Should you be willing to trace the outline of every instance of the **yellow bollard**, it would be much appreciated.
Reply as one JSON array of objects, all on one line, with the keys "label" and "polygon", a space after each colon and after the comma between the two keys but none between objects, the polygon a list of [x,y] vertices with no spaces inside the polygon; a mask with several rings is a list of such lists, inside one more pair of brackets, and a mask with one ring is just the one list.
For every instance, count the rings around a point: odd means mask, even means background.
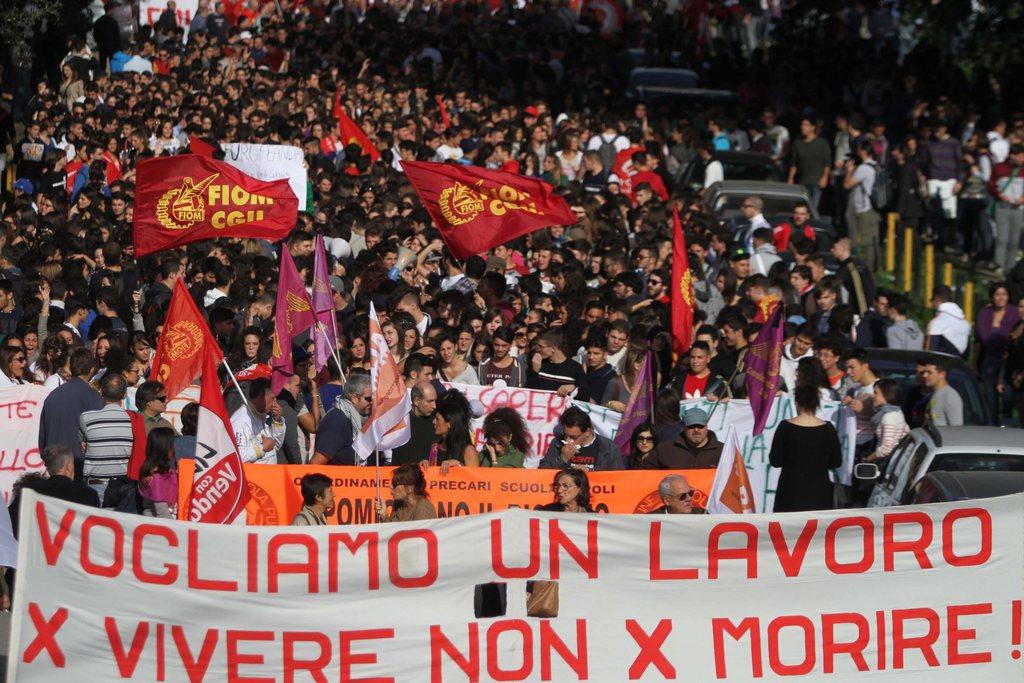
[{"label": "yellow bollard", "polygon": [[963,308],[966,320],[970,321],[974,320],[973,310],[974,302],[974,282],[969,280],[964,285],[964,296],[963,300],[964,304]]},{"label": "yellow bollard", "polygon": [[887,272],[895,272],[896,254],[896,226],[898,214],[891,212],[887,214],[886,256],[886,268]]},{"label": "yellow bollard", "polygon": [[934,244],[930,243],[925,245],[924,254],[924,285],[922,295],[922,301],[927,305],[932,295],[935,281],[935,257]]},{"label": "yellow bollard", "polygon": [[910,293],[912,289],[914,237],[912,228],[905,228],[903,244],[903,292]]},{"label": "yellow bollard", "polygon": [[951,287],[953,286],[953,265],[950,261],[943,264],[943,275],[942,277],[944,285]]}]

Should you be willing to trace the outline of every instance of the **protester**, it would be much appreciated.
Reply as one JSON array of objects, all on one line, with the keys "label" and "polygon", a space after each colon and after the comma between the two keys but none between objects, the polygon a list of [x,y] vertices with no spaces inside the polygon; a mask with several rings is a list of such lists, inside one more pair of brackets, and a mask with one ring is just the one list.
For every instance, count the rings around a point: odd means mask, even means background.
[{"label": "protester", "polygon": [[168,398],[162,383],[154,381],[148,381],[139,386],[135,398],[136,410],[143,416],[143,422],[147,436],[156,428],[168,428],[173,430],[170,422],[163,417],[162,413],[166,411]]},{"label": "protester", "polygon": [[392,450],[391,463],[397,465],[408,463],[418,463],[422,460],[424,454],[429,453],[435,438],[433,419],[437,401],[437,393],[431,381],[421,381],[414,384],[410,391],[410,395],[412,407],[409,414],[410,432],[410,438],[406,443]]},{"label": "protester", "polygon": [[927,328],[926,349],[963,357],[967,354],[970,335],[970,323],[966,321],[963,311],[952,299],[952,291],[947,285],[939,285],[934,290],[932,297],[932,305],[935,310],[935,315],[929,323]]},{"label": "protester", "polygon": [[103,502],[108,483],[114,478],[126,475],[134,441],[132,424],[128,414],[121,406],[127,387],[124,379],[119,373],[109,373],[100,380],[100,392],[104,405],[101,409],[82,412],[79,418],[79,438],[83,446],[83,481],[94,490]]},{"label": "protester", "polygon": [[657,437],[652,426],[645,423],[635,428],[630,440],[630,450],[627,458],[626,469],[646,469],[646,462],[653,457],[654,452],[658,445]]},{"label": "protester", "polygon": [[143,506],[143,515],[173,519],[177,517],[178,499],[178,480],[174,450],[175,433],[172,428],[163,426],[154,428],[147,434],[146,445],[146,457],[141,467],[138,487]]},{"label": "protester", "polygon": [[469,426],[470,410],[468,403],[458,391],[447,391],[445,395],[438,399],[433,419],[435,441],[429,453],[428,461],[429,465],[440,465],[442,474],[447,474],[452,466],[464,466],[475,467],[480,465],[479,453],[473,444]]},{"label": "protester", "polygon": [[[556,430],[556,438],[549,447],[539,466],[542,469],[577,469],[590,471],[623,470],[622,456],[615,442],[596,433],[589,415],[579,408],[574,406],[566,410],[559,419],[559,426]],[[557,431],[560,427],[561,435]]]},{"label": "protester", "polygon": [[708,427],[709,414],[701,408],[692,407],[682,415],[683,430],[673,441],[661,443],[652,456],[645,461],[645,469],[696,469],[717,467],[722,453],[723,445]]},{"label": "protester", "polygon": [[1000,394],[997,390],[999,378],[1003,373],[1007,346],[1010,340],[1010,333],[1020,319],[1017,308],[1009,305],[1010,295],[1009,286],[1004,282],[996,282],[990,288],[990,303],[979,310],[975,326],[975,330],[979,343],[976,364],[984,391],[984,395],[993,416],[994,424],[998,424],[1001,408]]},{"label": "protester", "polygon": [[484,449],[480,463],[481,467],[495,467],[520,468],[524,466],[525,455],[530,449],[530,437],[526,424],[519,412],[510,407],[496,408],[486,416],[483,427]]},{"label": "protester", "polygon": [[300,480],[300,491],[302,498],[303,506],[290,523],[291,526],[318,526],[328,524],[326,514],[333,509],[335,500],[331,478],[321,473],[311,473],[303,476]]},{"label": "protester", "polygon": [[278,460],[278,450],[282,448],[286,433],[286,426],[282,417],[281,407],[271,393],[269,380],[259,378],[250,382],[245,401],[231,416],[231,424],[239,454],[245,462],[260,464],[276,464]]},{"label": "protester", "polygon": [[92,352],[83,348],[78,348],[72,352],[69,363],[71,376],[67,382],[50,393],[44,401],[40,415],[39,446],[43,450],[52,445],[64,445],[70,448],[77,464],[76,468],[81,469],[82,451],[81,440],[79,436],[79,418],[87,411],[98,411],[104,407],[104,401],[99,392],[89,386],[89,380],[96,370],[96,362]]},{"label": "protester", "polygon": [[554,501],[537,509],[544,511],[579,513],[593,513],[589,480],[585,471],[577,468],[569,468],[557,471],[552,484],[552,490],[554,494]]},{"label": "protester", "polygon": [[421,468],[415,463],[406,463],[393,470],[391,477],[391,487],[393,499],[391,510],[389,514],[384,503],[379,497],[375,502],[375,511],[379,521],[388,522],[402,522],[423,520],[436,518],[437,512],[430,501],[425,477]]},{"label": "protester", "polygon": [[333,407],[322,417],[317,433],[316,450],[309,464],[354,465],[364,464],[354,450],[355,439],[362,427],[363,421],[370,412],[372,401],[370,378],[367,374],[356,374],[352,373],[345,385],[343,395],[337,398]]},{"label": "protester", "polygon": [[199,404],[195,402],[190,402],[183,407],[180,414],[181,426],[181,432],[174,440],[174,452],[176,460],[189,459],[194,459],[196,454]]},{"label": "protester", "polygon": [[648,514],[706,514],[706,510],[694,504],[694,498],[698,492],[691,487],[685,476],[673,474],[665,477],[659,484],[658,492],[663,505],[648,512]]},{"label": "protester", "polygon": [[79,504],[99,508],[101,500],[95,489],[76,479],[74,454],[69,446],[55,444],[45,447],[39,455],[48,476],[24,483],[12,497],[9,508],[13,532],[16,538],[19,532],[19,521],[21,497],[19,491],[28,488],[42,495]]},{"label": "protester", "polygon": [[838,434],[832,423],[822,420],[816,416],[820,403],[819,393],[816,387],[804,385],[796,388],[794,398],[798,415],[779,424],[772,441],[769,460],[772,467],[781,468],[774,506],[775,512],[789,512],[831,509],[833,505],[833,484],[829,477],[829,471],[842,466],[842,453]]},{"label": "protester", "polygon": [[927,411],[927,421],[934,426],[962,426],[964,422],[964,408],[962,398],[954,387],[949,384],[948,379],[949,365],[943,357],[927,358],[923,375],[925,383],[931,391]]},{"label": "protester", "polygon": [[875,413],[870,420],[875,430],[875,446],[873,451],[863,459],[868,462],[887,459],[901,440],[910,432],[901,408],[902,400],[902,394],[899,383],[893,379],[881,379],[874,385],[874,401]]}]

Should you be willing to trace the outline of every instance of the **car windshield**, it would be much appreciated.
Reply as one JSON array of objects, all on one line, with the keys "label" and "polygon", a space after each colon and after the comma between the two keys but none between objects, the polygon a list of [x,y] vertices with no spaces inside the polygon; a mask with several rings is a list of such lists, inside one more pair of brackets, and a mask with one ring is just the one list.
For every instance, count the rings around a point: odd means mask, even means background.
[{"label": "car windshield", "polygon": [[1024,456],[1017,454],[983,453],[944,453],[936,454],[929,468],[929,471],[1011,471],[1024,472]]}]

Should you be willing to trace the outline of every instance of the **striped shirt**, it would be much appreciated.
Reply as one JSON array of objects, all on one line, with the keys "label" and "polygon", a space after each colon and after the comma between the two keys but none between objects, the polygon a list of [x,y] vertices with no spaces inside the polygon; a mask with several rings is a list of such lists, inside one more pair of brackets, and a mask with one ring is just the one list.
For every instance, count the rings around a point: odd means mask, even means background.
[{"label": "striped shirt", "polygon": [[100,478],[107,479],[126,474],[133,444],[133,433],[130,419],[127,412],[117,404],[108,404],[99,410],[83,412],[79,420],[79,430],[81,438],[85,443],[83,474],[84,478]]}]

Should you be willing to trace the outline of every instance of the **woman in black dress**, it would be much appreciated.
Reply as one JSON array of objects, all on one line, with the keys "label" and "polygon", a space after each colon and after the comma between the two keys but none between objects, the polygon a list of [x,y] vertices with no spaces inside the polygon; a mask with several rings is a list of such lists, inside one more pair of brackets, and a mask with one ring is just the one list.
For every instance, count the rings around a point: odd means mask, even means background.
[{"label": "woman in black dress", "polygon": [[769,457],[771,466],[782,468],[775,497],[774,512],[785,512],[829,509],[833,508],[833,484],[829,478],[829,470],[841,467],[842,455],[838,433],[832,424],[815,417],[820,401],[819,387],[806,384],[797,386],[794,395],[798,415],[780,424],[774,436]]}]

